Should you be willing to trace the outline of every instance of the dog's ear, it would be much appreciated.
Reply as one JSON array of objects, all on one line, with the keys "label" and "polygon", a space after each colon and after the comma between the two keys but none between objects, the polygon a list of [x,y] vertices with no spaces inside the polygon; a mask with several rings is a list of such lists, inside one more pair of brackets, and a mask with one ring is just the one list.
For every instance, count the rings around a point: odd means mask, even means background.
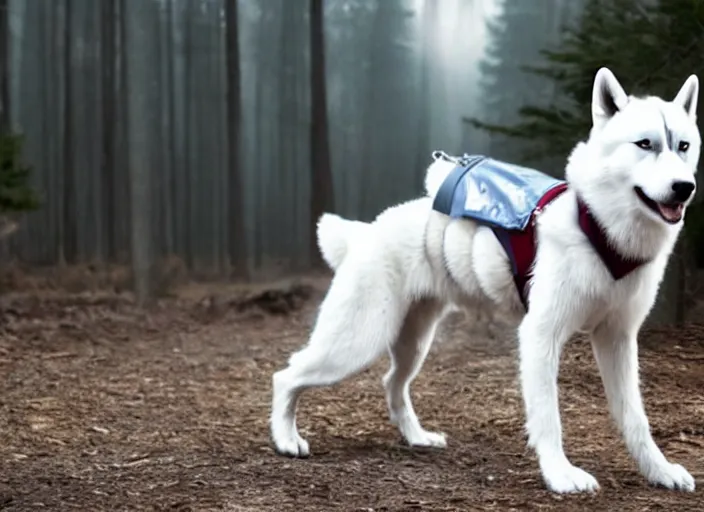
[{"label": "dog's ear", "polygon": [[693,73],[685,82],[678,93],[673,102],[682,106],[689,116],[694,120],[696,119],[696,114],[699,90],[699,86],[698,77]]},{"label": "dog's ear", "polygon": [[596,74],[593,87],[592,102],[592,117],[594,127],[600,128],[619,111],[625,107],[628,102],[628,97],[624,90],[612,72],[607,67],[601,67]]}]

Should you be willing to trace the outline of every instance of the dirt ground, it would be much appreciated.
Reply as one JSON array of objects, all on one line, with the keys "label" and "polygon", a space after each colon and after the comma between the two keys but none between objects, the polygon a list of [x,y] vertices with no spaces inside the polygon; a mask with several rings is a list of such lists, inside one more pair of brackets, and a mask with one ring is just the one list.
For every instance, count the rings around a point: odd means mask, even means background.
[{"label": "dirt ground", "polygon": [[395,428],[388,421],[380,381],[388,362],[382,361],[367,372],[334,388],[312,391],[304,396],[299,416],[301,432],[311,441],[312,457],[307,460],[291,460],[273,454],[267,430],[271,375],[305,339],[320,298],[320,290],[294,286],[264,292],[212,293],[199,288],[161,301],[142,313],[123,295],[38,293],[3,297],[0,311],[0,510],[172,510],[176,511],[439,510],[704,510],[704,323],[679,331],[650,331],[643,334],[641,355],[644,394],[655,438],[668,456],[686,466],[699,482],[693,495],[649,487],[637,472],[607,416],[601,384],[587,343],[575,339],[565,356],[560,379],[566,450],[573,461],[595,475],[603,488],[595,496],[555,496],[545,490],[533,455],[526,450],[511,333],[496,327],[488,334],[468,320],[457,319],[443,330],[413,388],[417,412],[427,428],[447,432],[450,446],[444,451],[412,450],[404,446]]}]

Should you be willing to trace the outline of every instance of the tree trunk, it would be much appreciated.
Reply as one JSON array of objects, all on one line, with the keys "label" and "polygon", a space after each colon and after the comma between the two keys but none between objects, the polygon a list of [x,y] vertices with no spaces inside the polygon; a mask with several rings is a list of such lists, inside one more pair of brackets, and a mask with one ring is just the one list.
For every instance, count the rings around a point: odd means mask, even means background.
[{"label": "tree trunk", "polygon": [[151,146],[153,148],[150,154],[150,169],[157,171],[150,174],[152,191],[151,200],[152,206],[150,222],[150,227],[152,235],[152,259],[156,262],[167,253],[169,231],[165,211],[169,193],[168,188],[170,186],[164,158],[165,136],[163,127],[162,114],[166,110],[163,106],[165,102],[163,91],[162,63],[164,58],[162,47],[162,32],[164,28],[161,16],[161,6],[155,2],[151,2],[145,5],[148,13],[151,28],[148,32],[150,37],[149,48],[153,48],[150,54],[150,79],[145,85],[146,92],[153,109],[148,121],[153,138]]},{"label": "tree trunk", "polygon": [[0,0],[0,134],[7,134],[11,129],[10,94],[10,61],[9,44],[10,40],[9,29],[9,23],[8,0]]},{"label": "tree trunk", "polygon": [[77,253],[77,241],[75,208],[76,204],[75,191],[75,175],[73,151],[73,127],[74,123],[73,116],[72,85],[72,54],[71,47],[72,17],[73,9],[72,0],[65,0],[65,22],[63,43],[64,47],[64,97],[63,130],[63,209],[62,213],[64,229],[63,251],[62,258],[63,262],[75,263]]},{"label": "tree trunk", "polygon": [[115,142],[116,110],[117,99],[115,85],[115,78],[116,34],[115,27],[116,5],[115,0],[104,0],[102,4],[101,23],[102,44],[101,48],[102,84],[102,142],[101,167],[103,178],[103,202],[105,210],[104,225],[106,245],[105,249],[108,260],[115,260],[117,255],[115,229],[115,197],[117,184],[115,177]]},{"label": "tree trunk", "polygon": [[420,102],[418,120],[418,142],[416,150],[416,171],[420,177],[420,182],[422,182],[426,169],[429,164],[431,151],[429,147],[430,131],[430,85],[432,61],[430,57],[433,50],[432,44],[433,40],[432,35],[437,22],[438,4],[433,0],[425,0],[423,7],[422,45],[420,62],[421,66],[421,79],[419,89],[419,98]]},{"label": "tree trunk", "polygon": [[174,63],[176,58],[174,37],[175,38],[173,6],[173,2],[169,1],[165,5],[165,14],[167,26],[166,35],[166,69],[165,92],[167,99],[167,135],[168,143],[165,149],[166,155],[166,166],[168,164],[170,180],[168,185],[169,189],[169,207],[167,211],[169,226],[172,236],[170,251],[178,255],[181,237],[178,231],[180,224],[177,218],[178,214],[179,194],[178,168],[176,164],[177,158],[177,135],[176,126],[178,121],[176,104]]},{"label": "tree trunk", "polygon": [[676,291],[675,324],[679,327],[683,327],[686,321],[687,311],[687,285],[688,261],[689,252],[686,237],[683,237],[680,242],[680,246],[677,255],[679,260],[679,264],[676,268],[676,275],[677,287]]},{"label": "tree trunk", "polygon": [[334,207],[334,194],[329,141],[325,63],[324,12],[324,0],[310,0],[310,40],[311,62],[311,135],[310,139],[311,149],[312,174],[311,185],[310,238],[311,263],[315,267],[321,266],[323,261],[318,249],[316,229],[319,217],[326,211],[331,211]]},{"label": "tree trunk", "polygon": [[238,1],[225,1],[226,35],[227,127],[228,189],[228,223],[231,229],[228,240],[228,251],[234,278],[248,278],[247,258],[248,254],[244,219],[243,182],[241,174],[241,138],[240,131],[241,109],[241,87],[238,18]]},{"label": "tree trunk", "polygon": [[119,12],[117,16],[117,38],[119,42],[119,48],[116,60],[119,73],[117,78],[118,88],[116,114],[119,120],[116,130],[116,135],[119,142],[116,146],[119,150],[115,155],[117,169],[121,171],[116,177],[119,183],[118,195],[125,203],[119,210],[124,213],[115,222],[116,235],[119,227],[119,239],[118,248],[122,248],[122,252],[118,254],[119,259],[125,263],[130,263],[131,259],[130,239],[131,235],[131,221],[128,213],[131,207],[129,168],[130,141],[129,134],[129,104],[127,22],[127,0],[117,0],[117,5]]},{"label": "tree trunk", "polygon": [[192,0],[186,0],[183,13],[184,41],[183,49],[184,57],[184,72],[183,107],[184,111],[183,166],[183,176],[186,187],[183,204],[183,221],[186,267],[192,272],[195,268],[195,254],[194,229],[192,217],[192,199],[194,195],[191,174],[192,140],[192,106],[193,102],[192,95],[192,79],[193,57],[192,53],[194,42],[192,20],[195,9]]},{"label": "tree trunk", "polygon": [[686,316],[686,278],[685,247],[682,237],[676,245],[668,263],[663,280],[659,289],[656,302],[647,320],[647,326],[683,326]]},{"label": "tree trunk", "polygon": [[150,126],[148,114],[150,109],[149,96],[146,90],[150,82],[150,63],[148,59],[148,53],[143,50],[152,42],[145,26],[149,21],[144,19],[148,11],[141,2],[126,2],[125,21],[126,29],[125,52],[128,56],[126,60],[128,112],[129,170],[130,195],[131,249],[134,292],[138,305],[143,306],[151,296],[151,263],[152,255],[150,170],[151,162]]}]

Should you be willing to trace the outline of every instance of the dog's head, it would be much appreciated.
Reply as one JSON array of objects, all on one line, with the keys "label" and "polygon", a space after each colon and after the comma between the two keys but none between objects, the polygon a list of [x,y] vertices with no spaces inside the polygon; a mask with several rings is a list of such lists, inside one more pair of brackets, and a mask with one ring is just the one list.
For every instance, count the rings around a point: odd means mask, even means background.
[{"label": "dog's head", "polygon": [[701,139],[696,123],[696,113],[699,85],[697,75],[690,75],[672,101],[666,101],[655,96],[639,97],[628,96],[612,72],[605,67],[597,72],[594,83],[591,107],[593,126],[584,148],[589,164],[585,166],[575,162],[576,167],[582,167],[578,181],[591,190],[591,195],[604,209],[613,213],[627,211],[662,226],[675,226],[681,223],[686,208],[693,198],[696,189],[695,174],[700,153]]}]

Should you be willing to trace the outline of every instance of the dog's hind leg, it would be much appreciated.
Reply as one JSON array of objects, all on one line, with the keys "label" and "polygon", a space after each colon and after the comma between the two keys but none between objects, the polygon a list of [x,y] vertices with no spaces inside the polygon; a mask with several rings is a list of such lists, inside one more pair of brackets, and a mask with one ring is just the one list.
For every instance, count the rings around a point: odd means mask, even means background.
[{"label": "dog's hind leg", "polygon": [[414,410],[410,394],[410,385],[420,370],[431,346],[438,323],[442,316],[443,308],[438,302],[430,300],[422,300],[413,305],[409,311],[397,340],[389,348],[392,366],[383,380],[391,421],[396,424],[407,443],[412,446],[446,447],[446,442],[444,434],[426,431],[422,426]]},{"label": "dog's hind leg", "polygon": [[408,308],[403,298],[389,282],[392,278],[382,272],[356,272],[348,269],[337,274],[322,305],[308,345],[290,358],[288,367],[274,374],[271,420],[271,432],[277,451],[284,455],[305,457],[309,455],[309,444],[298,433],[296,423],[296,407],[299,396],[307,388],[333,385],[361,371],[374,362],[397,337]]}]

